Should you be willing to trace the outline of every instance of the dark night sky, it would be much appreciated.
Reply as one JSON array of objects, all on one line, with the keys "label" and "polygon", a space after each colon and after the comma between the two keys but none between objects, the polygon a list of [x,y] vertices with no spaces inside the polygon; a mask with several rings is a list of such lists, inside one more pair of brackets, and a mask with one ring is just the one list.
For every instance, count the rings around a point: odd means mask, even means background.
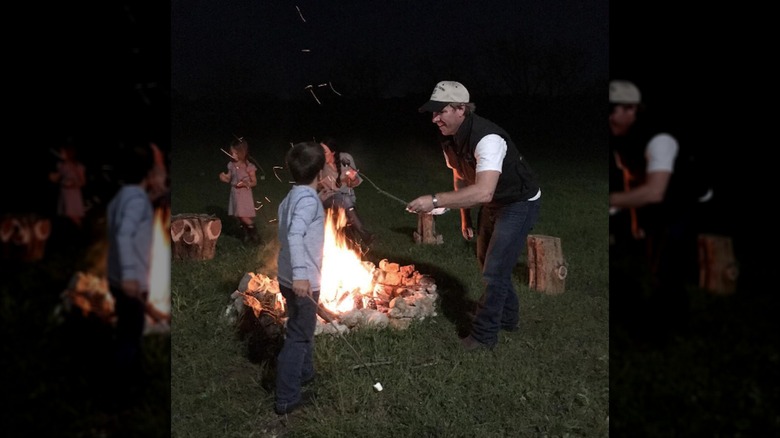
[{"label": "dark night sky", "polygon": [[732,232],[743,232],[742,222],[749,219],[737,209],[731,208],[732,200],[750,196],[737,181],[753,180],[761,174],[752,170],[751,141],[745,140],[756,131],[746,128],[754,124],[745,120],[750,115],[748,102],[756,98],[745,85],[754,82],[748,51],[744,50],[749,37],[723,24],[737,19],[745,12],[713,8],[703,15],[701,10],[687,10],[670,1],[610,0],[610,78],[633,80],[641,90],[648,110],[663,119],[663,124],[677,136],[681,145],[693,150],[706,165],[712,179],[719,189],[719,198],[726,208],[713,219],[730,224],[724,228]]},{"label": "dark night sky", "polygon": [[584,61],[578,75],[583,82],[606,77],[608,69],[608,1],[602,0],[588,3],[557,0],[533,3],[509,1],[396,1],[392,2],[344,1],[270,1],[242,0],[225,3],[187,0],[174,0],[172,10],[172,88],[177,92],[191,97],[214,93],[265,92],[285,98],[306,94],[304,86],[330,82],[336,91],[344,95],[365,87],[365,82],[379,83],[382,97],[401,96],[411,92],[429,92],[433,84],[428,78],[468,71],[473,80],[488,83],[494,75],[485,56],[498,41],[510,41],[540,48],[561,47],[581,54]]},{"label": "dark night sky", "polygon": [[[97,173],[102,165],[111,162],[121,143],[153,141],[166,151],[170,146],[170,11],[165,2],[126,1],[48,2],[25,5],[15,4],[9,14],[20,33],[6,43],[6,125],[11,139],[4,149],[0,175],[0,212],[13,211],[52,210],[40,194],[51,189],[47,176],[57,160],[49,149],[57,150],[64,143],[71,142],[78,148],[81,160]],[[36,35],[27,40],[23,35]]]},{"label": "dark night sky", "polygon": [[[41,157],[41,173],[53,163],[49,150],[71,139],[95,165],[108,160],[118,144],[127,139],[153,139],[166,150],[170,145],[170,97],[181,93],[189,96],[267,93],[286,98],[311,99],[303,87],[329,82],[344,97],[369,95],[382,97],[429,93],[436,81],[450,79],[465,82],[476,96],[506,92],[506,71],[494,72],[494,58],[486,58],[498,40],[548,53],[578,54],[583,60],[574,77],[574,86],[605,80],[608,73],[608,1],[600,0],[584,7],[581,2],[554,0],[532,5],[523,2],[421,1],[370,2],[357,0],[333,2],[318,1],[242,0],[227,2],[175,0],[171,3],[129,1],[123,2],[46,3],[15,6],[12,14],[17,25],[36,35],[36,39],[8,41],[6,78],[11,98],[5,102],[12,115],[8,122],[14,136],[3,161],[3,183],[19,180],[18,167],[35,152]],[[26,190],[5,190],[2,196],[27,198]]]}]

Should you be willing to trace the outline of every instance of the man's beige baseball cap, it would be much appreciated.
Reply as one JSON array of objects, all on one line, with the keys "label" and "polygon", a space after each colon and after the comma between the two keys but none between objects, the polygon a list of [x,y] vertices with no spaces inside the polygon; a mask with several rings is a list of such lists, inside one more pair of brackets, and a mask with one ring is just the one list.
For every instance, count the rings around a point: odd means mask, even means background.
[{"label": "man's beige baseball cap", "polygon": [[441,112],[449,103],[469,103],[469,92],[463,84],[455,81],[440,81],[435,87],[429,101],[419,108],[419,112]]},{"label": "man's beige baseball cap", "polygon": [[635,84],[629,81],[621,80],[612,80],[609,85],[609,102],[617,104],[641,104],[641,93]]}]

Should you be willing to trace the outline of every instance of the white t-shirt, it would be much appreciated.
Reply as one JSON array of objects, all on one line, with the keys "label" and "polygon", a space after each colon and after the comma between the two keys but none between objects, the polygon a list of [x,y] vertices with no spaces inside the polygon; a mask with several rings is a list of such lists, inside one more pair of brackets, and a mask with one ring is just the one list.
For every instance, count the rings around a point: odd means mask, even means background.
[{"label": "white t-shirt", "polygon": [[476,167],[476,172],[489,170],[502,171],[503,159],[505,158],[507,147],[505,140],[500,136],[496,134],[488,134],[479,141],[475,149],[475,157],[477,162]]},{"label": "white t-shirt", "polygon": [[[500,136],[496,134],[488,134],[479,141],[475,149],[476,167],[476,172],[489,170],[502,171],[503,160],[506,154],[507,145],[504,139]],[[453,166],[448,160],[444,153],[447,167],[453,170]]]},{"label": "white t-shirt", "polygon": [[654,135],[648,143],[645,150],[645,157],[647,162],[646,173],[661,171],[665,171],[672,172],[679,147],[675,138],[670,135],[665,133]]},{"label": "white t-shirt", "polygon": [[[476,167],[476,173],[483,171],[493,170],[502,173],[503,161],[506,155],[507,147],[507,143],[500,135],[494,134],[488,134],[479,141],[475,149]],[[535,200],[539,198],[541,194],[540,190],[529,200]],[[447,166],[452,169],[453,167],[447,160]],[[445,153],[445,161],[447,157]]]}]

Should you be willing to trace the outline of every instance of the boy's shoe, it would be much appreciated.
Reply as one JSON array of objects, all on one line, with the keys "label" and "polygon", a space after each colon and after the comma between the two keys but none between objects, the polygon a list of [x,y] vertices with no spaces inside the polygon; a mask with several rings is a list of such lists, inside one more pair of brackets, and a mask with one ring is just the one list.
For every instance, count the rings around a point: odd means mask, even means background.
[{"label": "boy's shoe", "polygon": [[275,405],[275,413],[278,415],[287,415],[293,412],[306,405],[308,405],[316,399],[315,395],[311,392],[307,391],[303,391],[300,400],[296,403],[290,403],[282,405]]},{"label": "boy's shoe", "polygon": [[471,351],[481,349],[492,349],[493,346],[481,343],[474,338],[470,335],[463,338],[461,338],[460,341],[463,347],[467,351]]}]

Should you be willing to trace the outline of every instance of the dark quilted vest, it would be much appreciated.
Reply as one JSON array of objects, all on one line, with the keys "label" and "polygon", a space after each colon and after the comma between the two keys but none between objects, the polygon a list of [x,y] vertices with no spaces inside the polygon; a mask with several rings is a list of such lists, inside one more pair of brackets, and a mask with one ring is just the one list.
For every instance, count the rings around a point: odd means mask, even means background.
[{"label": "dark quilted vest", "polygon": [[491,204],[505,205],[514,202],[527,200],[537,194],[540,188],[535,175],[530,166],[506,131],[494,123],[482,117],[472,113],[465,118],[458,131],[454,136],[443,137],[441,143],[448,160],[455,168],[459,175],[470,184],[474,184],[476,177],[476,160],[474,155],[477,143],[485,136],[489,134],[495,134],[501,136],[507,143],[506,155],[503,161],[502,168]]}]

